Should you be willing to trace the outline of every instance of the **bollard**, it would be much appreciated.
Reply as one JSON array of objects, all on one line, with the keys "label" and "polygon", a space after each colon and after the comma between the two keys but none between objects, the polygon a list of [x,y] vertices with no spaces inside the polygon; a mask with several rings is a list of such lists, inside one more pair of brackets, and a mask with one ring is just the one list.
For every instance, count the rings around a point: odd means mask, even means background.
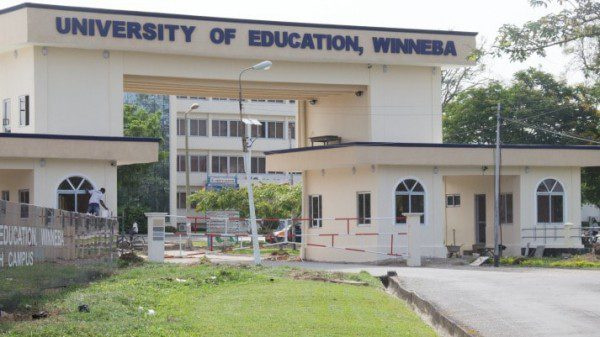
[{"label": "bollard", "polygon": [[565,223],[564,228],[565,247],[570,248],[574,246],[573,241],[573,223]]},{"label": "bollard", "polygon": [[147,237],[148,245],[148,260],[152,262],[164,262],[164,251],[165,229],[165,220],[167,213],[145,213],[145,215],[148,219],[148,239]]},{"label": "bollard", "polygon": [[408,253],[407,266],[414,267],[421,266],[421,251],[420,228],[421,224],[420,219],[423,213],[405,213],[407,226],[408,244]]}]

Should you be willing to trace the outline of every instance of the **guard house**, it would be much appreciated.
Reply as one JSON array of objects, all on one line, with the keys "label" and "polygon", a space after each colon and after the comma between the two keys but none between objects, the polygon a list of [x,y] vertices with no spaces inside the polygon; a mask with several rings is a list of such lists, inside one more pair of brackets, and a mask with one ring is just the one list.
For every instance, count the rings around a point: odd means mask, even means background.
[{"label": "guard house", "polygon": [[[237,97],[239,71],[263,60],[272,60],[273,68],[267,71],[249,71],[243,76],[244,99],[296,99],[298,107],[295,130],[299,148],[267,152],[266,171],[302,172],[303,192],[304,232],[309,243],[327,246],[332,238],[317,235],[348,232],[375,234],[335,239],[335,247],[304,246],[303,253],[307,259],[335,261],[366,261],[387,258],[383,252],[402,253],[404,238],[382,234],[405,231],[404,213],[423,213],[420,243],[423,256],[446,257],[446,245],[454,242],[466,249],[492,245],[493,148],[482,146],[442,144],[441,75],[442,67],[469,66],[476,33],[467,32],[329,25],[219,18],[34,4],[27,3],[0,11],[0,93],[11,134],[0,134],[0,189],[8,189],[12,201],[22,189],[30,189],[30,201],[43,206],[55,206],[69,188],[77,196],[84,180],[107,187],[112,208],[116,203],[116,165],[156,160],[156,143],[122,138],[122,112],[123,92],[229,98]],[[522,231],[534,228],[561,228],[580,219],[580,167],[600,165],[600,153],[596,147],[565,147],[511,146],[504,149],[502,186],[504,210],[502,240],[511,254],[518,254],[527,243],[535,245],[540,239],[530,239]],[[578,247],[577,242],[544,239],[547,247]],[[338,249],[345,247],[365,249],[375,253]],[[172,190],[171,204],[176,204],[176,193]],[[177,167],[174,155],[170,166]]]}]

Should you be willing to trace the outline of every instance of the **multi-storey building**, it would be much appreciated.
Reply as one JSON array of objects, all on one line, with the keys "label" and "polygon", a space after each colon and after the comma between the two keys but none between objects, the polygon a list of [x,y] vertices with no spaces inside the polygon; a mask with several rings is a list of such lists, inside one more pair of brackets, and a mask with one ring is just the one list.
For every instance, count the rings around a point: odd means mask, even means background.
[{"label": "multi-storey building", "polygon": [[[247,184],[241,146],[242,125],[239,115],[238,100],[229,98],[189,96],[170,96],[170,153],[170,206],[171,214],[184,215],[186,203],[185,152],[185,134],[188,133],[190,169],[190,184],[192,192],[201,189],[220,189],[226,187],[236,188],[243,187]],[[296,129],[295,118],[297,111],[297,104],[295,100],[271,99],[267,100],[249,99],[243,102],[244,117],[259,120],[262,125],[253,127],[251,133],[255,140],[252,146],[251,173],[253,182],[278,183],[296,183],[300,181],[300,175],[292,172],[270,172],[266,170],[264,151],[296,148]],[[184,115],[195,102],[200,106],[188,114],[189,130],[187,130]],[[197,212],[191,210],[189,216],[197,216]]]}]

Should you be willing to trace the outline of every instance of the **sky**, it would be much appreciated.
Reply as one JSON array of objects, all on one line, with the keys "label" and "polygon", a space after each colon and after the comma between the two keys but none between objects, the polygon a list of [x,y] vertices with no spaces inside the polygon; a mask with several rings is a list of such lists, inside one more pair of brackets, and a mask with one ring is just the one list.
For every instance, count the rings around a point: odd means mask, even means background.
[{"label": "sky", "polygon": [[[501,25],[506,23],[519,25],[534,19],[558,8],[531,8],[528,0],[372,0],[364,1],[334,0],[224,0],[214,1],[192,0],[29,0],[33,2],[65,5],[197,15],[236,18],[318,23],[389,27],[469,31],[478,32],[478,43],[492,44]],[[583,76],[572,64],[572,57],[563,54],[559,47],[550,50],[545,58],[533,57],[523,63],[510,62],[508,57],[486,59],[487,69],[484,77],[505,81],[510,80],[514,72],[530,67],[535,67],[549,72],[571,83],[583,82]],[[8,7],[24,2],[24,0],[0,0],[0,8]]]}]

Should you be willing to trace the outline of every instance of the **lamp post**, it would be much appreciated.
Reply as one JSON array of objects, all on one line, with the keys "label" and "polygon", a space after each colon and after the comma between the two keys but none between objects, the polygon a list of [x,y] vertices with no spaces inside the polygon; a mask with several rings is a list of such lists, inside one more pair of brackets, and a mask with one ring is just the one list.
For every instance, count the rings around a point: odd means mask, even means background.
[{"label": "lamp post", "polygon": [[188,114],[199,107],[199,103],[193,103],[188,110],[184,113],[185,135],[185,163],[186,185],[186,212],[185,216],[187,222],[188,213],[189,215],[190,204],[189,200],[190,194],[190,179],[189,175],[190,171],[189,144],[189,125]]},{"label": "lamp post", "polygon": [[260,124],[257,122],[249,120],[244,120],[243,115],[242,75],[246,72],[252,70],[268,70],[272,65],[271,61],[266,60],[252,66],[244,69],[239,73],[238,82],[238,94],[240,122],[243,122],[242,139],[242,149],[244,153],[244,167],[246,175],[247,186],[249,202],[249,210],[253,249],[254,260],[254,264],[258,265],[261,263],[258,238],[255,209],[254,202],[253,189],[251,177],[251,156],[249,140],[251,133],[251,125]]}]

